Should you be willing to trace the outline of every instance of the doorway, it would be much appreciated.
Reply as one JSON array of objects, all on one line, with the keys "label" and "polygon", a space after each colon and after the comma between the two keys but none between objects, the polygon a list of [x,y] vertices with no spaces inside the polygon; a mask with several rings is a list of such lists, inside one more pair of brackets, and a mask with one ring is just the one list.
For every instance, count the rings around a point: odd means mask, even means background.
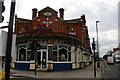
[{"label": "doorway", "polygon": [[47,51],[38,51],[37,62],[38,60],[38,68],[42,69],[46,69],[46,65],[47,61],[46,62],[47,58],[46,60],[47,55]]}]

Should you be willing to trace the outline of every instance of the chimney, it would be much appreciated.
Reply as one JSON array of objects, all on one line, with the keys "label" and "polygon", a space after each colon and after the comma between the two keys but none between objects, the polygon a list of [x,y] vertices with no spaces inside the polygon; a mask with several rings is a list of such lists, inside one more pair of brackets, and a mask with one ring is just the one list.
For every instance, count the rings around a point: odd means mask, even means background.
[{"label": "chimney", "polygon": [[84,13],[81,17],[83,22],[84,22],[85,25],[86,23],[86,21]]},{"label": "chimney", "polygon": [[33,9],[32,10],[32,18],[33,20],[36,16],[37,18],[37,9],[35,8]]},{"label": "chimney", "polygon": [[60,17],[63,21],[64,17],[64,9],[62,8],[59,9]]}]

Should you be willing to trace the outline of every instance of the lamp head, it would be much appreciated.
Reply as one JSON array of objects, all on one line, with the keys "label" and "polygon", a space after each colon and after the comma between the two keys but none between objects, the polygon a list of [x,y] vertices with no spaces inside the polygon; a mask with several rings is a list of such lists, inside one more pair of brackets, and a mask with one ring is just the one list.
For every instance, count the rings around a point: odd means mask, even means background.
[{"label": "lamp head", "polygon": [[96,21],[97,24],[99,21]]}]

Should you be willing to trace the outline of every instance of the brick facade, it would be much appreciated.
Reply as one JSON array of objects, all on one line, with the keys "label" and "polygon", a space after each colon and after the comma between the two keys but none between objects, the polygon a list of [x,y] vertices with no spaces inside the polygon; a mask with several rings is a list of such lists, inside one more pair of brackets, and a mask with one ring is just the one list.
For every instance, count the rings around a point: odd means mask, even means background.
[{"label": "brick facade", "polygon": [[16,20],[15,24],[16,22],[16,24],[14,33],[17,34],[21,33],[22,32],[31,32],[34,30],[32,29],[39,28],[46,28],[54,30],[54,32],[58,32],[62,33],[69,34],[70,31],[75,31],[76,34],[74,36],[80,40],[80,45],[81,45],[88,49],[89,47],[90,49],[90,43],[88,31],[88,27],[86,26],[86,22],[85,15],[82,15],[80,18],[68,20],[64,20],[64,9],[62,8],[59,9],[60,17],[58,17],[58,12],[49,7],[47,7],[39,11],[36,8],[32,9],[32,20],[25,19],[21,18],[18,18],[16,14],[16,18],[15,16]]},{"label": "brick facade", "polygon": [[[90,64],[92,54],[89,37],[88,31],[88,27],[86,26],[86,22],[85,15],[83,15],[76,19],[66,20],[64,20],[64,9],[62,8],[59,9],[59,13],[60,15],[58,17],[58,12],[49,7],[47,7],[39,11],[36,8],[32,9],[32,20],[22,18],[18,18],[16,14],[15,19],[15,29],[14,33],[17,34],[16,43],[17,48],[17,52],[16,61],[12,63],[16,64],[14,66],[15,69],[26,70],[32,70],[36,68],[33,68],[34,61],[36,60],[38,64],[37,65],[37,69],[41,70],[54,70],[52,71],[61,70],[67,70],[78,69],[86,66]],[[37,61],[35,58],[36,54],[37,56]]]}]

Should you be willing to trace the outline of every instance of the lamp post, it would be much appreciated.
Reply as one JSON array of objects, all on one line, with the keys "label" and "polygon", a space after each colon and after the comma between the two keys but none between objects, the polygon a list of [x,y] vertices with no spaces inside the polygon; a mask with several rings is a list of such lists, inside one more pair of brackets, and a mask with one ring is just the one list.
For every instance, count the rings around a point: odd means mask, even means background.
[{"label": "lamp post", "polygon": [[98,35],[98,27],[97,23],[100,21],[96,21],[96,30],[97,40],[97,47],[98,59],[97,67],[100,67],[99,54],[99,48]]}]

